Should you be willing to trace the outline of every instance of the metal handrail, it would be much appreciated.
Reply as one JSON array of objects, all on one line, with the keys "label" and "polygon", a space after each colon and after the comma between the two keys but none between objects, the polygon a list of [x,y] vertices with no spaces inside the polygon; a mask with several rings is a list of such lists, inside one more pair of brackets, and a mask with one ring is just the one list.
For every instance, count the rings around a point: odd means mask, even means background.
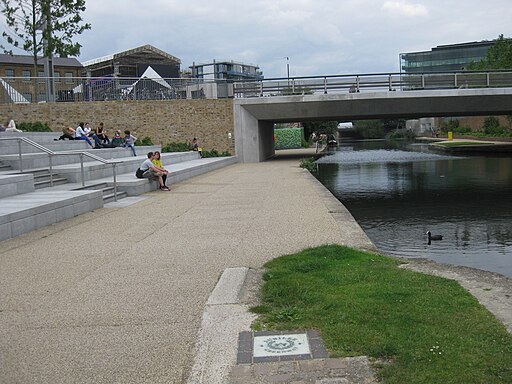
[{"label": "metal handrail", "polygon": [[302,76],[271,78],[256,80],[238,81],[234,83],[234,95],[241,98],[250,97],[279,96],[312,94],[319,92],[324,94],[338,92],[358,93],[363,90],[374,90],[378,89],[390,91],[401,90],[406,91],[410,90],[467,88],[512,87],[512,70],[494,70],[490,71],[465,71],[410,73],[377,73],[315,76]]},{"label": "metal handrail", "polygon": [[122,161],[107,160],[96,155],[90,153],[86,151],[78,150],[55,152],[25,137],[10,137],[6,138],[0,138],[0,141],[5,140],[16,140],[18,143],[18,150],[20,166],[19,167],[20,172],[23,172],[22,152],[21,143],[23,142],[39,150],[48,154],[49,158],[50,186],[52,187],[53,183],[52,157],[60,155],[80,155],[81,177],[82,186],[85,186],[84,169],[84,164],[83,160],[85,156],[105,164],[111,164],[113,167],[113,177],[114,197],[114,201],[117,201],[117,184],[116,165]]}]

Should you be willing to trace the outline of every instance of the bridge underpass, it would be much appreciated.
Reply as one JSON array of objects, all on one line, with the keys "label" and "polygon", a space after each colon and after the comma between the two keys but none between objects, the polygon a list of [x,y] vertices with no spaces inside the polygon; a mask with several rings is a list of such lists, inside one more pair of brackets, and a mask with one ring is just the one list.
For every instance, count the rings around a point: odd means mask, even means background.
[{"label": "bridge underpass", "polygon": [[263,162],[275,154],[273,136],[274,123],[312,121],[375,119],[439,117],[503,115],[512,115],[512,88],[487,89],[486,88],[472,89],[404,91],[392,91],[320,95],[301,95],[234,99],[235,148],[241,162]]}]

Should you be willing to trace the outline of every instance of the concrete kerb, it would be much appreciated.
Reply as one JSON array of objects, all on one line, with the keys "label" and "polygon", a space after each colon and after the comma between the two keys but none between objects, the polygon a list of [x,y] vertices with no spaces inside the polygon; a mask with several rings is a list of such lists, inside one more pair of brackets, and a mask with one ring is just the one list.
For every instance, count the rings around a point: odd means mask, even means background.
[{"label": "concrete kerb", "polygon": [[239,333],[250,328],[251,323],[255,320],[256,316],[248,312],[248,306],[241,303],[240,294],[248,273],[249,269],[245,267],[229,268],[224,271],[208,300],[202,318],[201,325],[198,335],[193,366],[187,384],[205,383],[212,384],[225,384],[236,359],[238,337]]}]

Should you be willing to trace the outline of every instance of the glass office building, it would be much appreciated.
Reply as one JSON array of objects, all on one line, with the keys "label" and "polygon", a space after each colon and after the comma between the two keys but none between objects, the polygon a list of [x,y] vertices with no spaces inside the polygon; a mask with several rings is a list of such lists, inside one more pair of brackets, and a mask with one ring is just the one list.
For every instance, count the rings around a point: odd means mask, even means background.
[{"label": "glass office building", "polygon": [[441,45],[431,49],[431,51],[404,53],[400,53],[400,67],[402,73],[413,74],[433,72],[451,72],[465,70],[470,63],[474,62],[478,62],[485,58],[490,47],[494,45],[495,41],[483,41],[481,42],[474,42],[446,45]]}]

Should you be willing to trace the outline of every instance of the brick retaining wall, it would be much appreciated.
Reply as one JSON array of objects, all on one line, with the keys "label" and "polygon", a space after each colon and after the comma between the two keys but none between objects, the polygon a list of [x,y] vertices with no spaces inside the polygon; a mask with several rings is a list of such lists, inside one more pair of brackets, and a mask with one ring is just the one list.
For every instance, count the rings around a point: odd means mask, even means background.
[{"label": "brick retaining wall", "polygon": [[0,118],[2,122],[13,118],[17,123],[26,122],[47,122],[54,131],[61,131],[64,126],[76,127],[80,121],[91,123],[91,127],[96,127],[100,122],[104,123],[110,138],[115,129],[128,129],[136,136],[141,139],[147,136],[151,137],[154,144],[166,144],[173,141],[181,142],[186,141],[191,142],[193,138],[197,137],[202,147],[207,150],[228,151],[235,155],[234,140],[233,106],[231,99],[203,100],[164,100],[130,101],[82,102],[64,103],[16,104],[0,104]]}]

